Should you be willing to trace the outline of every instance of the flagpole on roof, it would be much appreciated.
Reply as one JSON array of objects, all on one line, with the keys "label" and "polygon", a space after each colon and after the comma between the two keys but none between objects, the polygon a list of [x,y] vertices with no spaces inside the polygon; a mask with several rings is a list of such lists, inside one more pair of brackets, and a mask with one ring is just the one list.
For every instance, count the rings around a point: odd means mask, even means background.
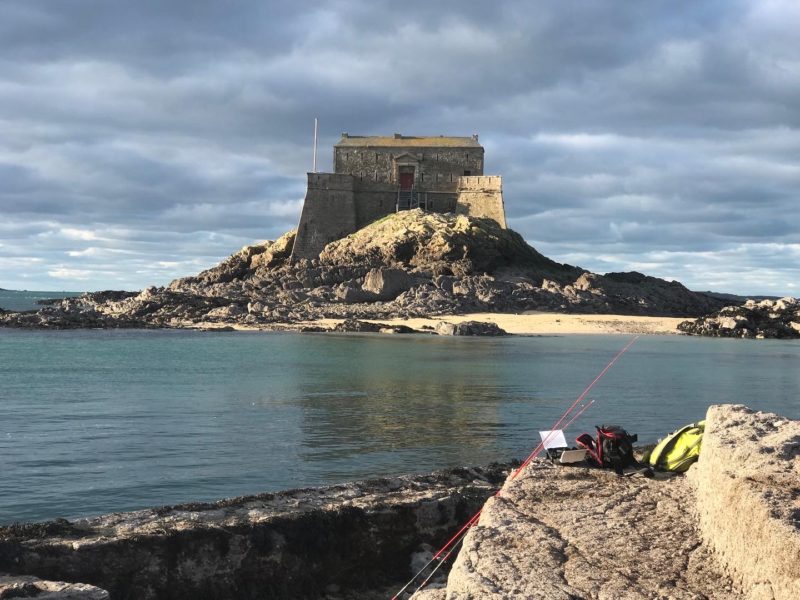
[{"label": "flagpole on roof", "polygon": [[313,157],[312,172],[316,173],[317,171],[316,164],[317,160],[317,140],[318,124],[318,120],[315,116],[314,121],[314,130],[313,153]]}]

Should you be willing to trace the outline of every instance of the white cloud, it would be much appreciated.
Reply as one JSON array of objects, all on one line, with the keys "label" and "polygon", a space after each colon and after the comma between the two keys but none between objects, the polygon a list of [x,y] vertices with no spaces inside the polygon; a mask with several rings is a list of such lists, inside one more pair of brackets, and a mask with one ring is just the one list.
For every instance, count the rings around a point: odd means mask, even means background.
[{"label": "white cloud", "polygon": [[65,227],[60,229],[60,233],[66,238],[72,240],[77,240],[90,241],[99,239],[98,235],[94,231],[90,230]]},{"label": "white cloud", "polygon": [[84,281],[89,279],[92,275],[91,271],[63,267],[60,267],[46,271],[48,275],[53,278],[67,280],[75,280]]}]

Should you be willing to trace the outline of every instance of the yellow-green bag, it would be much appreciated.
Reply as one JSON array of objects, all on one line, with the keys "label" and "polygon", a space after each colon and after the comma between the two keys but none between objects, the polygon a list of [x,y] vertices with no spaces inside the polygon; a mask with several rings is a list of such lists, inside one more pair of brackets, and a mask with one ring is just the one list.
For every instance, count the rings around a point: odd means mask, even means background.
[{"label": "yellow-green bag", "polygon": [[677,472],[684,472],[699,458],[705,421],[699,422],[687,425],[675,431],[660,441],[656,447],[652,450],[648,459],[648,464],[657,470]]}]

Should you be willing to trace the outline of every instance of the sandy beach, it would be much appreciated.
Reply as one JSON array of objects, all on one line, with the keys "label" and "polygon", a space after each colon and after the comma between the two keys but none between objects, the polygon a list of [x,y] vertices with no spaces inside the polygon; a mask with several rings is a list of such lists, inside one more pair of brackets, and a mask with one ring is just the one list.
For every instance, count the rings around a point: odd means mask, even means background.
[{"label": "sandy beach", "polygon": [[[495,323],[510,334],[533,335],[591,334],[678,334],[677,325],[687,318],[616,315],[573,314],[545,313],[541,312],[524,314],[480,313],[440,316],[425,318],[395,319],[372,321],[396,325],[406,325],[415,329],[420,329],[424,326],[435,327],[438,322],[445,321],[455,323],[472,320]],[[313,323],[325,327],[331,327],[339,323],[342,319],[324,319]]]}]

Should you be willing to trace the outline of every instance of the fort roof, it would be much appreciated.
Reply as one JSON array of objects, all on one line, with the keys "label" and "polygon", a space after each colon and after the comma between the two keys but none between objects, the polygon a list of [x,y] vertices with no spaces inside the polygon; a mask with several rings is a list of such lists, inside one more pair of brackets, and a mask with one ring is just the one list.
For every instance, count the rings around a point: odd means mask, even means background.
[{"label": "fort roof", "polygon": [[442,136],[404,136],[398,133],[391,136],[356,136],[343,133],[341,139],[334,147],[430,147],[481,148],[477,135],[466,137]]}]

